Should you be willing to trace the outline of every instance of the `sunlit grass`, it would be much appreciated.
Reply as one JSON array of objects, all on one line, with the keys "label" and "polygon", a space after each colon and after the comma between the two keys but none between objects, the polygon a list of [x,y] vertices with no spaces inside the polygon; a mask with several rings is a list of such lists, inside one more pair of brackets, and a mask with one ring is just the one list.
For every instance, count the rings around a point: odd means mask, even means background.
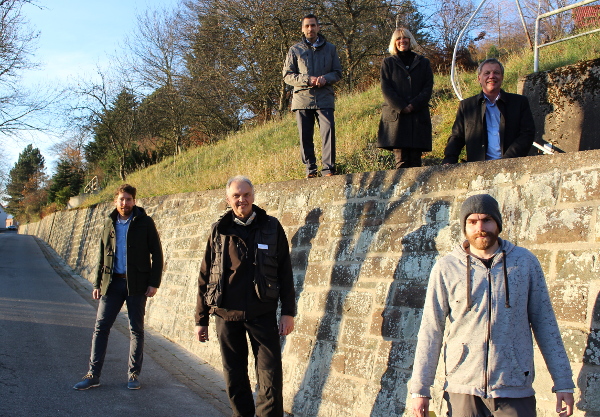
[{"label": "sunlit grass", "polygon": [[[218,142],[191,149],[176,157],[170,157],[158,164],[131,174],[126,181],[137,186],[139,198],[221,188],[231,176],[239,174],[247,175],[257,184],[304,178],[305,172],[300,159],[299,140],[295,119],[291,111],[281,119],[235,133]],[[335,117],[336,123],[338,173],[342,174],[389,169],[393,169],[393,158],[390,152],[378,150],[375,146],[383,98],[378,84],[362,92],[337,96]],[[430,103],[434,134],[432,152],[424,154],[425,165],[440,163],[445,145],[453,124],[458,104],[458,100],[451,85],[449,76],[437,74],[434,83],[434,93]],[[600,33],[543,48],[540,53],[540,70],[544,71],[600,56]],[[533,72],[533,52],[526,49],[503,58],[505,66],[504,90],[516,93],[519,78]],[[458,77],[461,94],[466,98],[480,91],[475,72],[459,72]],[[113,191],[120,182],[116,182],[106,186],[104,190],[88,199],[86,205],[111,200]],[[320,138],[315,128],[315,149],[320,162]]]}]

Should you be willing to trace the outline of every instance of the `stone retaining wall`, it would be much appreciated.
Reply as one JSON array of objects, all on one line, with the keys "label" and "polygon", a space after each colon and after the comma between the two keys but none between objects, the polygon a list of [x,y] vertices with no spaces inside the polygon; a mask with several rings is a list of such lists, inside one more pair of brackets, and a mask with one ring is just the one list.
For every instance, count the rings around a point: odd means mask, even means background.
[{"label": "stone retaining wall", "polygon": [[[285,409],[295,416],[409,416],[407,391],[429,271],[436,259],[462,240],[457,217],[460,205],[469,194],[488,192],[498,199],[504,216],[503,237],[530,249],[541,259],[578,388],[576,392],[577,416],[600,416],[600,150],[558,155],[370,173],[257,185],[256,203],[281,220],[290,241],[299,306],[295,332],[284,341]],[[216,190],[150,198],[138,201],[156,221],[163,242],[166,264],[163,282],[157,296],[148,302],[147,324],[220,369],[220,357],[214,332],[206,345],[193,341],[193,315],[196,293],[196,280],[209,228],[225,209],[224,191]],[[38,223],[21,227],[20,231],[44,238],[82,277],[92,280],[102,220],[113,207],[106,203],[96,207],[55,213]],[[555,415],[551,381],[538,352],[536,386],[540,417]],[[438,382],[433,403],[439,416],[443,410]]]}]

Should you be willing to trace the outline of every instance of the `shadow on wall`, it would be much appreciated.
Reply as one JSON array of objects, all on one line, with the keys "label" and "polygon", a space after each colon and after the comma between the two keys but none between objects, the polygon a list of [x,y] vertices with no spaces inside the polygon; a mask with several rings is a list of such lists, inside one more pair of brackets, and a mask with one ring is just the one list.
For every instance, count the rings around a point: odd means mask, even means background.
[{"label": "shadow on wall", "polygon": [[381,330],[382,339],[391,343],[385,372],[381,378],[379,391],[371,412],[371,417],[381,417],[393,415],[402,415],[406,407],[402,400],[406,395],[406,385],[412,369],[419,326],[428,283],[429,274],[439,254],[436,243],[436,239],[440,231],[449,225],[449,217],[450,203],[444,200],[435,202],[429,207],[425,220],[425,224],[402,238],[402,254],[394,274],[394,281],[390,287],[383,316],[383,324]]},{"label": "shadow on wall", "polygon": [[[586,345],[583,357],[583,365],[577,380],[577,386],[581,389],[582,397],[575,407],[580,410],[596,410],[600,408],[600,399],[589,394],[600,391],[600,296],[600,292],[597,292],[596,299],[592,311],[591,326]],[[598,415],[595,413],[589,414],[587,411],[584,415]]]},{"label": "shadow on wall", "polygon": [[[300,227],[291,239],[291,256],[294,273],[294,280],[296,295],[296,302],[297,304],[304,287],[305,280],[308,261],[312,247],[312,241],[316,236],[319,229],[322,215],[322,210],[316,207],[307,214],[304,225]],[[287,338],[281,335],[281,346],[283,352]]]},{"label": "shadow on wall", "polygon": [[[366,338],[361,336],[369,334],[368,323],[363,319],[369,311],[371,302],[360,299],[361,293],[353,291],[372,244],[378,244],[379,234],[387,219],[409,201],[411,194],[430,177],[432,170],[425,170],[415,179],[399,199],[390,204],[390,200],[394,195],[395,187],[407,170],[396,170],[392,177],[386,179],[386,172],[366,173],[361,175],[359,184],[346,184],[346,203],[343,210],[343,222],[341,226],[340,234],[347,237],[340,240],[335,250],[334,261],[329,280],[329,289],[326,298],[324,312],[318,323],[315,342],[310,353],[306,370],[293,401],[292,413],[307,416],[318,416],[323,399],[324,388],[328,381],[335,360],[335,369],[343,368],[345,372],[356,375],[361,375],[372,370],[373,364],[357,361],[346,356],[343,351],[338,351],[338,344],[341,339],[345,345],[352,345],[355,352],[365,349]],[[335,390],[335,403],[350,407],[355,403],[354,390]],[[342,312],[347,316],[342,324]],[[390,250],[382,248],[376,251]]]}]

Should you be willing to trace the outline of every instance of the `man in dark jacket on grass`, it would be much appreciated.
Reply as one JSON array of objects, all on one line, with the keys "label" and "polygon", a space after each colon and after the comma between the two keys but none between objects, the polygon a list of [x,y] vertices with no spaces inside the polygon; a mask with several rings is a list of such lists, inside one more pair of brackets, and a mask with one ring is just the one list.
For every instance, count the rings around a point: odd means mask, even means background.
[{"label": "man in dark jacket on grass", "polygon": [[163,267],[163,255],[160,239],[153,220],[145,213],[144,209],[135,205],[136,188],[128,184],[123,184],[117,190],[115,196],[115,208],[105,221],[100,243],[99,261],[92,295],[95,300],[100,300],[92,342],[89,370],[82,380],[73,387],[77,390],[86,390],[100,385],[99,381],[107,347],[110,330],[124,302],[127,306],[131,337],[130,342],[128,381],[128,389],[140,389],[140,383],[138,378],[142,367],[143,355],[145,306],[147,298],[155,295],[160,285]]},{"label": "man in dark jacket on grass", "polygon": [[[250,180],[242,175],[229,179],[226,188],[226,199],[231,208],[212,227],[205,251],[198,280],[198,295],[195,319],[197,341],[208,342],[209,313],[214,316],[217,335],[220,346],[227,390],[234,417],[283,417],[283,380],[280,336],[285,336],[293,330],[296,308],[294,284],[288,243],[284,230],[277,219],[267,215],[264,210],[254,205],[254,189]],[[254,355],[258,389],[255,407],[248,374],[248,347],[245,335],[249,337]],[[279,300],[281,304],[281,317],[278,324],[276,314]]]},{"label": "man in dark jacket on grass", "polygon": [[480,161],[527,156],[534,140],[535,126],[527,97],[521,95],[508,93],[501,89],[504,72],[504,68],[498,60],[492,58],[484,61],[478,67],[478,81],[482,88],[482,92],[460,102],[459,107],[453,127],[444,152],[444,163],[457,163],[462,149],[466,146],[466,162]]}]

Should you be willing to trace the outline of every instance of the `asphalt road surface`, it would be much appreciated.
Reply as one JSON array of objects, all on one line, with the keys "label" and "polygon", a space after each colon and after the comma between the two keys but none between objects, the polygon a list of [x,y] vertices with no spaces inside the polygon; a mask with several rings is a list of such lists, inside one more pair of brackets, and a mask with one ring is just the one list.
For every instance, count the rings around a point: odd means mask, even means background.
[{"label": "asphalt road surface", "polygon": [[147,330],[143,371],[140,376],[141,390],[127,390],[127,361],[129,341],[125,318],[120,316],[111,333],[100,387],[78,392],[72,388],[86,374],[97,302],[91,301],[91,285],[86,281],[73,275],[46,245],[31,236],[19,235],[14,232],[1,232],[0,237],[0,417],[38,416],[169,416],[189,416],[222,417],[230,414],[220,374],[197,358],[153,332]]}]

